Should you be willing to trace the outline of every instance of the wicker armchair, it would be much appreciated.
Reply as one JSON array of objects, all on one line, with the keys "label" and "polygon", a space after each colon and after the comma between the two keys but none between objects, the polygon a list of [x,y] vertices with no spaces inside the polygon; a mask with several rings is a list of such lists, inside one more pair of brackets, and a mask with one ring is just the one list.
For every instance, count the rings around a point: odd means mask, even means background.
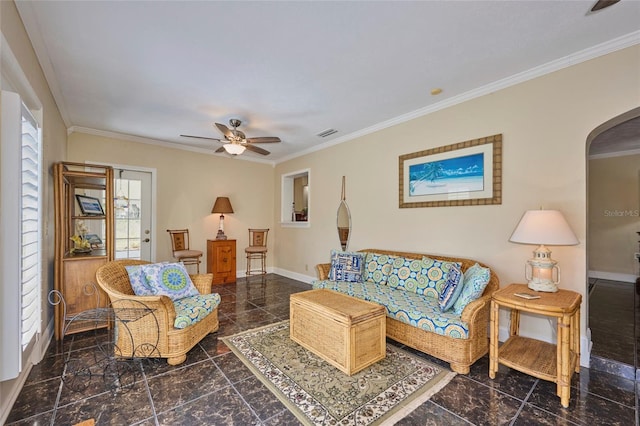
[{"label": "wicker armchair", "polygon": [[[151,263],[144,261],[128,259],[109,262],[99,268],[96,273],[96,278],[99,285],[108,295],[112,306],[119,308],[138,308],[144,306],[154,310],[154,315],[149,315],[134,322],[127,323],[128,333],[118,332],[115,351],[117,356],[129,357],[133,356],[138,357],[166,358],[169,365],[177,365],[183,363],[186,358],[186,353],[208,334],[217,331],[219,327],[217,308],[206,317],[195,324],[183,329],[173,328],[176,315],[173,303],[167,296],[138,296],[133,293],[125,266]],[[189,275],[194,284],[201,294],[211,294],[212,274]]]}]

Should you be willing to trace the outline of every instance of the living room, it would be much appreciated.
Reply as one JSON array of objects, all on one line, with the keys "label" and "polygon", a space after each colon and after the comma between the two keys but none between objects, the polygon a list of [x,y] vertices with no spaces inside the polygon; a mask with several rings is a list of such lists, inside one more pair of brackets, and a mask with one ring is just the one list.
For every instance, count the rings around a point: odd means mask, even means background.
[{"label": "living room", "polygon": [[[205,251],[206,239],[215,237],[219,217],[210,213],[216,196],[230,196],[235,213],[225,215],[225,232],[241,248],[248,246],[247,227],[270,228],[267,264],[268,272],[308,283],[315,279],[314,265],[328,261],[330,249],[336,248],[335,212],[340,201],[342,176],[346,177],[346,195],[353,223],[349,249],[381,248],[465,257],[489,264],[499,277],[502,286],[523,281],[524,261],[529,258],[534,247],[511,243],[508,239],[525,211],[540,208],[561,210],[580,242],[577,246],[555,247],[552,254],[562,267],[561,288],[577,292],[583,296],[583,313],[588,292],[587,235],[587,149],[592,132],[603,124],[639,106],[640,47],[637,30],[626,39],[592,52],[587,61],[577,54],[523,77],[452,101],[433,110],[387,122],[348,141],[276,163],[229,158],[200,150],[183,150],[155,141],[65,125],[14,2],[2,2],[0,13],[3,44],[7,44],[43,107],[44,160],[48,171],[53,163],[64,161],[131,165],[154,170],[156,177],[156,261],[172,258],[165,229],[181,226],[190,228],[193,248]],[[457,207],[400,209],[398,205],[398,157],[405,154],[502,133],[503,141],[501,204]],[[282,227],[281,218],[290,212],[282,210],[281,176],[302,170],[309,170],[309,219],[307,227]],[[521,323],[522,333],[547,341],[554,341],[554,328],[543,318],[528,315]],[[3,412],[11,406],[25,378],[0,383],[0,399]],[[45,174],[45,221],[53,228],[53,185],[50,174]],[[589,366],[589,333],[585,314],[580,320],[582,366]],[[53,260],[53,232],[46,232],[43,247],[46,266]],[[44,267],[42,289],[43,298],[53,286],[53,268]],[[42,329],[51,328],[52,311],[44,308]],[[238,270],[244,270],[244,258],[238,255]],[[508,316],[503,311],[500,318],[506,323]]]}]

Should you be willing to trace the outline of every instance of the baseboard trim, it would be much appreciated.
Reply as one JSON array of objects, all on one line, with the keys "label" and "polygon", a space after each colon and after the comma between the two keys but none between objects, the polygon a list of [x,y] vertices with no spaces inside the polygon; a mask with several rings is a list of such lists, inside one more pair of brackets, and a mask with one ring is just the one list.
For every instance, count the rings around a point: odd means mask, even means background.
[{"label": "baseboard trim", "polygon": [[310,276],[298,273],[284,269],[278,268],[274,268],[273,273],[275,273],[283,276],[310,284],[317,279],[315,276]]},{"label": "baseboard trim", "polygon": [[595,271],[588,271],[588,278],[603,279],[614,281],[626,282],[631,283],[635,283],[637,276],[631,274],[617,273],[613,272]]}]

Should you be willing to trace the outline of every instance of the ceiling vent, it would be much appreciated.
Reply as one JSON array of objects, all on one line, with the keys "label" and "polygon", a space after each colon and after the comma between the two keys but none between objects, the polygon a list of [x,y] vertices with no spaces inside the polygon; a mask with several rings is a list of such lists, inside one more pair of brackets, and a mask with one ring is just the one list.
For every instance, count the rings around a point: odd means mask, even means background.
[{"label": "ceiling vent", "polygon": [[330,128],[329,128],[317,134],[318,137],[325,138],[338,132],[337,130]]}]

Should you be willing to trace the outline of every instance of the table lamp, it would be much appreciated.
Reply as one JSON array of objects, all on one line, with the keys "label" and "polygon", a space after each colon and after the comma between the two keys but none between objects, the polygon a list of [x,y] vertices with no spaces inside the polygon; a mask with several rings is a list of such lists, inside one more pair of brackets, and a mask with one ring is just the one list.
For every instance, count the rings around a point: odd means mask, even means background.
[{"label": "table lamp", "polygon": [[551,251],[544,245],[575,245],[580,243],[560,211],[539,209],[526,211],[510,238],[511,242],[526,244],[539,244],[538,248],[533,251],[533,258],[528,260],[525,266],[525,276],[528,282],[528,287],[534,291],[549,292],[558,292],[557,285],[560,281],[560,270],[555,260],[551,259]]},{"label": "table lamp", "polygon": [[220,217],[218,233],[217,232],[216,240],[225,240],[228,238],[224,233],[224,213],[234,213],[232,206],[228,197],[217,197],[213,207],[211,213],[220,213]]}]

